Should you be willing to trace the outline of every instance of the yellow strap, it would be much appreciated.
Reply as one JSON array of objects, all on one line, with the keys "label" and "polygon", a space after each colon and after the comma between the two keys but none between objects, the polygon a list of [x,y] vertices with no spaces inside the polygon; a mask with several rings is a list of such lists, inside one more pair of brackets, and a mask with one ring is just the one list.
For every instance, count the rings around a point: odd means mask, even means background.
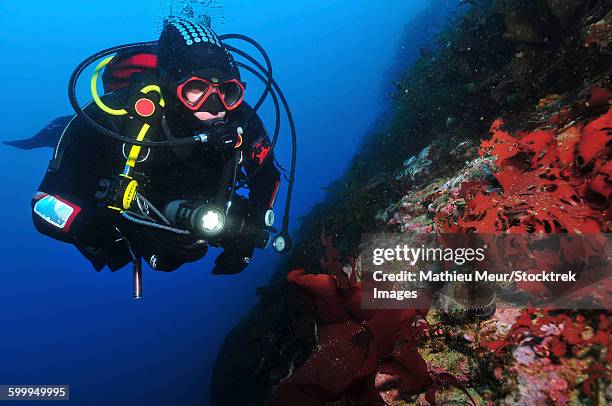
[{"label": "yellow strap", "polygon": [[[126,165],[133,168],[135,165],[142,146],[133,145],[130,150],[129,156]],[[145,138],[146,134],[150,127],[146,122],[142,127],[136,139],[137,141],[141,141]]]},{"label": "yellow strap", "polygon": [[114,56],[110,56],[99,63],[95,69],[91,79],[91,91],[93,99],[96,104],[100,109],[109,114],[117,116],[124,115],[128,113],[126,109],[114,109],[104,104],[100,98],[98,94],[97,87],[97,82],[100,71],[112,60]]}]

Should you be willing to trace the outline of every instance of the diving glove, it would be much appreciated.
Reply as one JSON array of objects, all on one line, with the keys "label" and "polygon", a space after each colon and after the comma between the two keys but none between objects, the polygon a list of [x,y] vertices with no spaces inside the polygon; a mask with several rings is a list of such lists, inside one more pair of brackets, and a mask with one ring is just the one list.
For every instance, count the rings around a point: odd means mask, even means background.
[{"label": "diving glove", "polygon": [[236,241],[235,244],[227,246],[224,250],[215,260],[215,266],[211,273],[217,275],[222,274],[237,274],[244,270],[249,264],[255,248],[255,245],[249,241]]},{"label": "diving glove", "polygon": [[199,260],[207,253],[208,247],[206,241],[198,237],[191,235],[182,235],[167,231],[149,227],[139,227],[132,224],[127,224],[120,229],[134,251],[142,256],[149,264],[153,269],[163,271],[173,271],[185,263]]}]

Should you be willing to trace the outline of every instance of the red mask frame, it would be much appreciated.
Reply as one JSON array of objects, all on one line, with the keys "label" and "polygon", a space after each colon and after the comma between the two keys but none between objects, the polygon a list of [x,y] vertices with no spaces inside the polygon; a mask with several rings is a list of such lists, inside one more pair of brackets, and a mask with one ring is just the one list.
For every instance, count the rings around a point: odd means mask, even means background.
[{"label": "red mask frame", "polygon": [[[192,76],[177,87],[176,93],[179,100],[189,109],[193,111],[198,111],[212,93],[216,93],[221,101],[226,110],[232,110],[238,107],[244,99],[245,87],[239,80],[233,79],[217,83],[214,83],[208,80],[196,76]],[[194,83],[192,82],[199,82],[205,84],[207,88],[203,95],[194,103],[188,101],[183,95],[183,90],[186,85]],[[240,95],[237,101],[230,105],[226,101],[226,97],[219,90],[219,86],[227,85],[231,83],[237,85],[240,90]]]}]

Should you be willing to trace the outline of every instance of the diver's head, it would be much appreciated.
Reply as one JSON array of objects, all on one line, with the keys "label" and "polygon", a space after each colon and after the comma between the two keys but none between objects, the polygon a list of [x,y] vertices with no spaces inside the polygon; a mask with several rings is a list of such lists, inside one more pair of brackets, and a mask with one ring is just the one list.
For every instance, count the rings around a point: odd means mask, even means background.
[{"label": "diver's head", "polygon": [[196,128],[210,120],[223,119],[228,112],[238,107],[242,102],[244,95],[244,86],[240,79],[240,74],[234,59],[223,46],[214,32],[208,27],[185,19],[173,17],[166,21],[158,43],[157,53],[160,82],[167,102],[166,113],[170,121],[185,129]]}]

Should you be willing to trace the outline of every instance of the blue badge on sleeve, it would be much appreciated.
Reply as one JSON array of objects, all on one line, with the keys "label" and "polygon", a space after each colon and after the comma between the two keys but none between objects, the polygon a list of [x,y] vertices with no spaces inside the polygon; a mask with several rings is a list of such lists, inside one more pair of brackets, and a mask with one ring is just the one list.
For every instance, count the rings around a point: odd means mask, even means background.
[{"label": "blue badge on sleeve", "polygon": [[71,217],[75,209],[69,205],[55,197],[47,195],[37,202],[34,207],[34,212],[43,219],[49,223],[60,229],[64,229]]}]

